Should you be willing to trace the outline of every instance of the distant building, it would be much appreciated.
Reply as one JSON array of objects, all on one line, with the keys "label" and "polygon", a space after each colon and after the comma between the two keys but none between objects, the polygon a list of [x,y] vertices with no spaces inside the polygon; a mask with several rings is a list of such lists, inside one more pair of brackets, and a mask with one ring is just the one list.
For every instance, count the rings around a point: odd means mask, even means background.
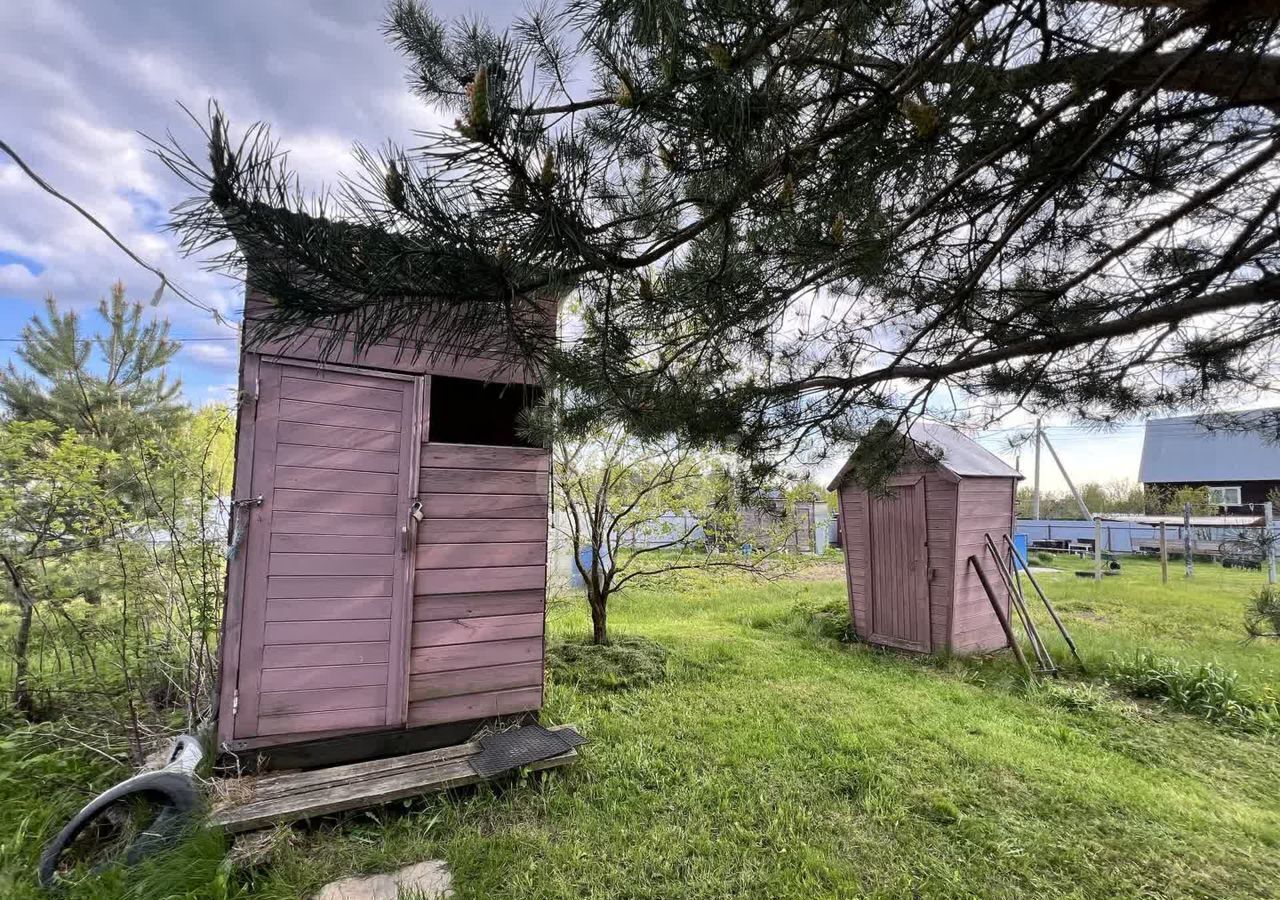
[{"label": "distant building", "polygon": [[1148,513],[1158,497],[1186,487],[1206,487],[1225,513],[1247,513],[1251,504],[1263,504],[1272,492],[1280,490],[1280,408],[1147,420],[1139,476],[1147,496]]}]

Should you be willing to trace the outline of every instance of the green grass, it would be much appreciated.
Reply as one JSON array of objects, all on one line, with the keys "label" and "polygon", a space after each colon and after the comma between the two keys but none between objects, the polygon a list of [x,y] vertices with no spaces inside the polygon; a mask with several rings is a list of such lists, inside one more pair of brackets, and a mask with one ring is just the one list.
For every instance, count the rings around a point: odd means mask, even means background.
[{"label": "green grass", "polygon": [[[1280,747],[1271,739],[1205,723],[1086,680],[1026,687],[1005,657],[992,661],[919,661],[834,640],[830,621],[810,617],[844,596],[844,581],[815,578],[809,569],[804,578],[763,585],[734,576],[689,576],[653,592],[636,591],[618,600],[610,618],[615,634],[647,637],[669,648],[664,682],[622,690],[557,679],[548,693],[547,720],[577,723],[592,740],[577,765],[529,780],[327,821],[293,832],[269,866],[231,876],[219,867],[220,845],[209,839],[139,873],[71,892],[70,896],[297,898],[336,878],[441,856],[450,862],[460,898],[1165,897],[1272,897],[1280,880]],[[1093,665],[1146,648],[1190,662],[1217,661],[1261,691],[1277,684],[1280,645],[1240,644],[1243,601],[1259,577],[1203,567],[1194,585],[1159,586],[1157,567],[1135,563],[1098,586],[1069,575],[1044,579]],[[27,878],[50,814],[85,770],[44,778],[45,761],[33,765],[40,780],[9,776],[19,749],[0,756],[2,896],[35,896]],[[550,623],[553,640],[586,633],[585,604],[556,605]]]}]

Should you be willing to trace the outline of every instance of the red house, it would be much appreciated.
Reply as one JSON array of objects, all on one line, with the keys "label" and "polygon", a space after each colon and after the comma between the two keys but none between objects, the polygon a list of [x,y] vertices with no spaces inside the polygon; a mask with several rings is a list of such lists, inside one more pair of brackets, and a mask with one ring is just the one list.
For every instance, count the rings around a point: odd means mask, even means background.
[{"label": "red house", "polygon": [[[511,359],[433,355],[387,344],[356,352],[348,339],[335,350],[320,329],[304,337],[249,345],[242,350],[234,500],[233,555],[230,560],[222,648],[218,735],[223,751],[291,757],[291,764],[318,764],[466,740],[479,719],[538,711],[542,703],[549,453],[520,439],[517,415],[540,396],[533,373]],[[270,301],[250,294],[245,318],[260,316]]]},{"label": "red house", "polygon": [[[1013,536],[1019,473],[980,445],[948,426],[918,421],[899,435],[906,445],[903,459],[884,496],[874,495],[857,483],[859,453],[855,452],[827,489],[838,492],[851,616],[856,634],[868,642],[922,653],[986,651],[1006,646],[1006,637],[979,580],[967,560],[976,555],[988,571],[995,572],[984,536],[990,534],[999,549],[1004,535]],[[1006,615],[1009,600],[1003,597]]]}]

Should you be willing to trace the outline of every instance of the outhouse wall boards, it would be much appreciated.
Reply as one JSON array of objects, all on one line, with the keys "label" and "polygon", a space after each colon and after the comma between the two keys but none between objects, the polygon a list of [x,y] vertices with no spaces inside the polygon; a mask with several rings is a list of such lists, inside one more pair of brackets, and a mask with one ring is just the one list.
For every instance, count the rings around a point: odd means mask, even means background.
[{"label": "outhouse wall boards", "polygon": [[420,356],[392,345],[324,353],[323,340],[296,340],[247,348],[243,353],[234,496],[235,507],[222,655],[218,738],[226,750],[259,750],[347,735],[400,731],[534,711],[542,704],[549,452],[523,442],[515,425],[519,413],[538,399],[539,389],[525,369],[500,359]]},{"label": "outhouse wall boards", "polygon": [[969,652],[999,649],[1007,639],[980,581],[968,565],[969,555],[988,560],[987,533],[1002,547],[1002,535],[1013,536],[1018,472],[981,446],[948,426],[920,421],[900,435],[907,445],[904,460],[884,492],[871,493],[859,485],[857,451],[828,487],[838,493],[852,621],[856,634],[869,642],[916,652]]}]

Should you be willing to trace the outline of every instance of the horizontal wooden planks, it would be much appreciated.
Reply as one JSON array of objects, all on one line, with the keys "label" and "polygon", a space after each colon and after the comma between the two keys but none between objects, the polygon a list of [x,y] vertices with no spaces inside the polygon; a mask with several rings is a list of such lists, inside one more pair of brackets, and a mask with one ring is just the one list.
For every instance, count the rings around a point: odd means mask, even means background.
[{"label": "horizontal wooden planks", "polygon": [[265,630],[265,641],[268,646],[292,644],[315,644],[386,641],[390,639],[390,621],[383,619],[361,619],[357,620],[335,620],[288,622],[267,622]]},{"label": "horizontal wooden planks", "polygon": [[476,520],[468,519],[426,520],[418,527],[417,543],[420,547],[425,544],[474,542],[486,543],[547,541],[549,529],[546,517],[537,518],[488,518]]},{"label": "horizontal wooden planks", "polygon": [[456,494],[423,492],[420,496],[424,509],[424,516],[429,519],[471,518],[496,519],[538,519],[545,522],[548,511],[548,500],[545,495],[460,493]]},{"label": "horizontal wooden planks", "polygon": [[542,612],[545,605],[545,595],[541,589],[520,591],[442,595],[430,595],[415,599],[413,619],[415,623],[436,620],[525,613]]},{"label": "horizontal wooden planks", "polygon": [[298,512],[275,510],[272,517],[273,533],[304,534],[395,536],[396,517],[392,515],[351,514]]},{"label": "horizontal wooden planks", "polygon": [[265,669],[313,666],[336,666],[387,663],[390,657],[389,646],[386,641],[366,642],[348,642],[319,645],[301,645],[295,646],[281,645],[265,647],[263,653],[263,665]]},{"label": "horizontal wooden planks", "polygon": [[414,573],[413,589],[415,598],[433,594],[450,594],[470,592],[488,592],[545,588],[545,567],[541,565],[532,566],[484,567],[426,570],[419,570]]},{"label": "horizontal wooden planks", "polygon": [[321,425],[327,425],[399,433],[401,417],[399,411],[355,408],[307,401],[282,399],[279,404],[279,413],[281,421]]},{"label": "horizontal wooden planks", "polygon": [[[233,833],[349,810],[369,807],[429,792],[447,790],[487,780],[475,774],[469,760],[482,749],[477,741],[465,744],[386,759],[302,772],[273,775],[237,782],[234,790],[217,792],[243,799],[214,809],[210,818],[213,824]],[[566,764],[577,757],[577,750],[571,750],[563,754],[530,764],[526,769],[539,770]],[[556,731],[569,726],[556,726],[549,730]]]},{"label": "horizontal wooden planks", "polygon": [[403,400],[402,391],[355,381],[356,376],[345,376],[339,381],[326,381],[321,373],[315,373],[321,377],[308,377],[288,374],[281,379],[280,395],[283,399],[310,401],[337,405],[345,407],[400,412]]},{"label": "horizontal wooden planks", "polygon": [[414,624],[412,631],[412,647],[417,648],[468,643],[498,641],[541,636],[543,632],[543,613],[535,613],[436,620]]},{"label": "horizontal wooden planks", "polygon": [[408,716],[409,726],[422,726],[478,718],[485,718],[538,709],[541,705],[542,695],[541,686],[511,690],[461,695],[438,699],[410,702]]},{"label": "horizontal wooden planks", "polygon": [[393,576],[282,576],[272,575],[267,578],[267,599],[373,598],[392,597]]},{"label": "horizontal wooden planks", "polygon": [[388,664],[318,666],[266,669],[263,674],[261,688],[264,692],[280,692],[310,690],[353,686],[386,685],[388,676]]},{"label": "horizontal wooden planks", "polygon": [[358,494],[341,491],[277,489],[274,493],[274,506],[277,511],[296,512],[394,516],[397,510],[397,497],[393,494],[362,493]]},{"label": "horizontal wooden planks", "polygon": [[541,661],[544,641],[540,637],[509,640],[416,648],[411,651],[410,674],[415,675],[424,675],[429,673],[535,661]]},{"label": "horizontal wooden planks", "polygon": [[397,453],[400,447],[399,432],[375,431],[361,428],[338,425],[314,424],[283,421],[278,424],[278,440],[281,445],[318,447],[332,449],[344,449],[363,452]]},{"label": "horizontal wooden planks", "polygon": [[426,676],[411,676],[409,694],[411,702],[465,694],[518,688],[537,687],[542,684],[543,674],[540,662],[480,667],[457,671],[436,673]]},{"label": "horizontal wooden planks", "polygon": [[541,705],[542,662],[548,527],[549,453],[543,449],[422,444],[419,491],[425,509],[415,553],[414,615],[411,639],[410,724],[433,724],[537,709]]},{"label": "horizontal wooden planks", "polygon": [[544,497],[548,494],[549,476],[546,472],[497,471],[483,469],[433,468],[422,467],[420,471],[419,488],[421,492],[532,495]]},{"label": "horizontal wooden planks", "polygon": [[423,443],[419,465],[425,468],[452,468],[512,471],[548,472],[550,468],[550,455],[548,450],[537,448],[503,447],[428,443]]},{"label": "horizontal wooden planks", "polygon": [[274,554],[284,553],[338,555],[361,554],[390,555],[395,553],[396,543],[392,535],[349,535],[325,533],[318,534],[298,533],[272,533],[269,550]]},{"label": "horizontal wooden planks", "polygon": [[264,736],[276,734],[289,734],[384,725],[386,721],[385,704],[376,707],[290,714],[258,717],[258,733]]},{"label": "horizontal wooden planks", "polygon": [[355,619],[390,619],[392,604],[390,598],[316,599],[300,599],[268,600],[266,607],[266,622],[313,621]]},{"label": "horizontal wooden planks", "polygon": [[278,465],[276,471],[276,489],[295,489],[309,491],[338,491],[365,494],[396,494],[399,477],[394,473],[360,471],[349,468],[325,468],[301,466]]},{"label": "horizontal wooden planks", "polygon": [[456,543],[424,544],[416,548],[415,569],[440,569],[485,566],[517,566],[546,564],[547,546],[545,542],[503,542],[491,543],[470,542]]},{"label": "horizontal wooden planks", "polygon": [[291,576],[311,575],[324,576],[392,576],[396,569],[396,556],[389,554],[340,554],[284,553],[271,553],[268,570],[270,575]]},{"label": "horizontal wooden planks", "polygon": [[277,691],[263,691],[259,705],[259,714],[268,716],[367,708],[385,705],[387,689],[385,683],[360,686],[344,686],[321,689]]}]

